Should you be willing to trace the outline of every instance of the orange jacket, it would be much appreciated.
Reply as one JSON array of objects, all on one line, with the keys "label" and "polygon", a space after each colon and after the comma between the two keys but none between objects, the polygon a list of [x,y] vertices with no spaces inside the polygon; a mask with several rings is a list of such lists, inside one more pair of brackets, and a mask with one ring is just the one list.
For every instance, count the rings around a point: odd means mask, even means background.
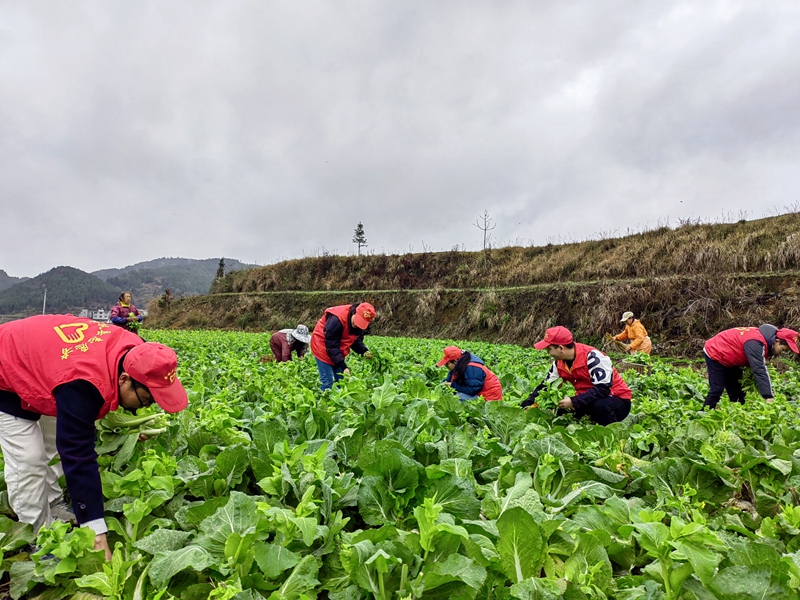
[{"label": "orange jacket", "polygon": [[613,337],[615,340],[620,341],[630,340],[630,349],[631,351],[635,350],[641,346],[648,334],[641,321],[637,319],[633,323],[632,325],[625,325],[625,329],[619,334]]}]

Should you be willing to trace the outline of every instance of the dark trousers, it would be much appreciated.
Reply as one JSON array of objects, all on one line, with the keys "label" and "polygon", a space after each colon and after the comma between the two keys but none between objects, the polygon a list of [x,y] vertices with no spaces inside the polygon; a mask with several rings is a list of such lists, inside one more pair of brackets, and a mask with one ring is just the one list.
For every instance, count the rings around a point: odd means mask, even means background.
[{"label": "dark trousers", "polygon": [[720,363],[712,359],[706,355],[705,360],[707,365],[709,382],[710,389],[705,399],[704,405],[712,409],[716,407],[722,395],[723,391],[727,391],[730,401],[744,404],[744,392],[741,385],[742,371],[741,367],[726,367]]},{"label": "dark trousers", "polygon": [[[631,409],[631,401],[614,396],[609,396],[595,401],[587,407],[585,411],[580,414],[575,413],[576,419],[586,415],[594,422],[600,425],[606,425],[624,420],[629,414]],[[569,412],[559,409],[556,416],[560,416]]]}]

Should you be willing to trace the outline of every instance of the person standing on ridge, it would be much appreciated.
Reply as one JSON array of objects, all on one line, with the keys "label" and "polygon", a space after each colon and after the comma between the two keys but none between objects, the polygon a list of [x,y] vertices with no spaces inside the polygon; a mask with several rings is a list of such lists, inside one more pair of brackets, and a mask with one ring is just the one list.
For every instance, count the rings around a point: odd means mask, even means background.
[{"label": "person standing on ridge", "polygon": [[481,359],[468,351],[463,351],[455,346],[447,346],[443,352],[443,358],[437,363],[437,367],[446,366],[449,372],[444,383],[452,387],[462,401],[476,399],[481,396],[487,401],[493,401],[502,400],[502,386],[497,376],[487,368]]},{"label": "person standing on ridge", "polygon": [[315,326],[311,339],[311,351],[316,360],[321,383],[320,389],[324,391],[330,389],[335,381],[342,379],[343,375],[350,373],[345,360],[351,349],[369,360],[373,355],[364,344],[363,337],[368,334],[371,321],[376,317],[376,311],[371,304],[365,302],[360,304],[344,305],[327,308]]},{"label": "person standing on ridge", "polygon": [[293,329],[288,328],[277,331],[271,336],[270,343],[270,348],[275,358],[275,362],[291,362],[293,350],[297,355],[298,359],[302,359],[307,352],[311,338],[307,325],[299,324]]},{"label": "person standing on ridge", "polygon": [[742,368],[749,367],[753,373],[758,391],[767,402],[773,402],[773,392],[770,378],[765,362],[774,356],[778,356],[787,350],[798,353],[798,332],[787,328],[779,329],[769,323],[757,327],[739,327],[722,331],[705,342],[703,351],[707,366],[710,389],[705,399],[704,408],[716,408],[723,391],[727,391],[730,401],[744,404],[745,394],[741,386]]},{"label": "person standing on ridge", "polygon": [[130,292],[124,291],[119,295],[119,300],[111,310],[110,319],[113,324],[128,330],[135,332],[138,328],[138,324],[142,322],[143,318],[139,311],[132,303],[132,296]]},{"label": "person standing on ridge", "polygon": [[[634,318],[634,312],[628,311],[623,313],[620,323],[625,323],[625,329],[620,333],[614,336],[613,339],[620,344],[624,351],[633,354],[639,352],[650,355],[652,348],[652,344],[647,332],[640,320]],[[621,343],[628,341],[628,344]]]},{"label": "person standing on ridge", "polygon": [[[111,553],[106,537],[107,527],[104,517],[104,500],[97,461],[95,421],[121,406],[133,412],[154,402],[167,412],[175,413],[187,408],[187,395],[176,375],[177,357],[172,349],[157,343],[146,343],[136,335],[121,328],[70,315],[42,315],[0,325],[0,443],[5,461],[5,474],[10,504],[21,522],[33,524],[34,532],[56,519],[73,520],[95,531],[95,549],[103,549],[109,561]],[[63,500],[58,480],[62,467],[73,510]],[[60,457],[60,465],[51,463],[57,452]]]},{"label": "person standing on ridge", "polygon": [[595,423],[605,425],[624,420],[631,411],[631,390],[613,366],[609,357],[599,350],[585,344],[575,343],[572,333],[563,326],[548,328],[543,339],[533,345],[536,350],[545,350],[555,360],[544,381],[520,405],[526,408],[534,404],[539,393],[546,385],[560,380],[570,383],[574,386],[576,394],[572,397],[564,396],[558,403],[558,416],[574,409],[576,419],[586,415]]}]

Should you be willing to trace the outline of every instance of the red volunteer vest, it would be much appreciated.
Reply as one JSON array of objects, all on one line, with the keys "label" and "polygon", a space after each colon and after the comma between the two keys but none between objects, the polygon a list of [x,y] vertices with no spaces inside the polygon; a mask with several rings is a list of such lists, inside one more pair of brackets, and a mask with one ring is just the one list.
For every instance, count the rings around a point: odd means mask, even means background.
[{"label": "red volunteer vest", "polygon": [[98,418],[117,408],[119,403],[118,378],[118,363],[126,351],[144,342],[137,335],[115,326],[69,315],[43,315],[6,323],[0,327],[0,389],[13,392],[20,396],[23,408],[43,415],[56,416],[56,406],[53,390],[60,385],[80,379],[88,381],[97,388],[105,401]]},{"label": "red volunteer vest", "polygon": [[749,366],[743,343],[752,340],[756,340],[767,346],[767,342],[757,327],[740,327],[722,331],[707,341],[704,347],[706,354],[712,359],[729,368]]},{"label": "red volunteer vest", "polygon": [[468,365],[479,368],[484,372],[486,376],[483,387],[478,395],[482,397],[487,401],[497,401],[502,400],[502,387],[498,377],[482,364],[470,362]]},{"label": "red volunteer vest", "polygon": [[317,323],[312,334],[310,346],[312,354],[321,361],[330,365],[334,364],[328,355],[325,345],[324,328],[327,313],[333,315],[339,319],[343,326],[343,333],[340,344],[340,348],[343,358],[346,358],[350,351],[351,347],[356,340],[358,336],[352,333],[350,329],[349,316],[351,305],[343,305],[326,309],[322,316]]},{"label": "red volunteer vest", "polygon": [[[571,383],[574,387],[577,394],[585,393],[590,390],[593,386],[588,367],[587,360],[587,355],[596,348],[583,344],[575,343],[575,358],[570,370],[564,361],[560,360],[556,361],[556,364],[559,376],[562,380]],[[612,376],[611,395],[618,397],[625,400],[631,400],[632,394],[630,389],[621,377],[615,368],[612,367]]]}]

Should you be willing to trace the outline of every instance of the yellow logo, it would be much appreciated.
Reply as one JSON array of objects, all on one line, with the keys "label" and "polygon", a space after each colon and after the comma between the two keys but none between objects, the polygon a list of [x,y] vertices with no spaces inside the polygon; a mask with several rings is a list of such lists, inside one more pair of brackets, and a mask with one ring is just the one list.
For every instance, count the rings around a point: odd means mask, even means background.
[{"label": "yellow logo", "polygon": [[368,311],[364,311],[363,314],[363,318],[370,320],[372,316],[370,312]]},{"label": "yellow logo", "polygon": [[[68,343],[78,343],[84,341],[84,336],[83,332],[90,326],[84,323],[73,323],[71,324],[65,324],[53,327],[54,329],[63,342]],[[68,329],[72,329],[72,331],[67,331]]]},{"label": "yellow logo", "polygon": [[172,369],[164,378],[165,380],[169,380],[170,384],[172,384],[176,378],[176,369]]}]

